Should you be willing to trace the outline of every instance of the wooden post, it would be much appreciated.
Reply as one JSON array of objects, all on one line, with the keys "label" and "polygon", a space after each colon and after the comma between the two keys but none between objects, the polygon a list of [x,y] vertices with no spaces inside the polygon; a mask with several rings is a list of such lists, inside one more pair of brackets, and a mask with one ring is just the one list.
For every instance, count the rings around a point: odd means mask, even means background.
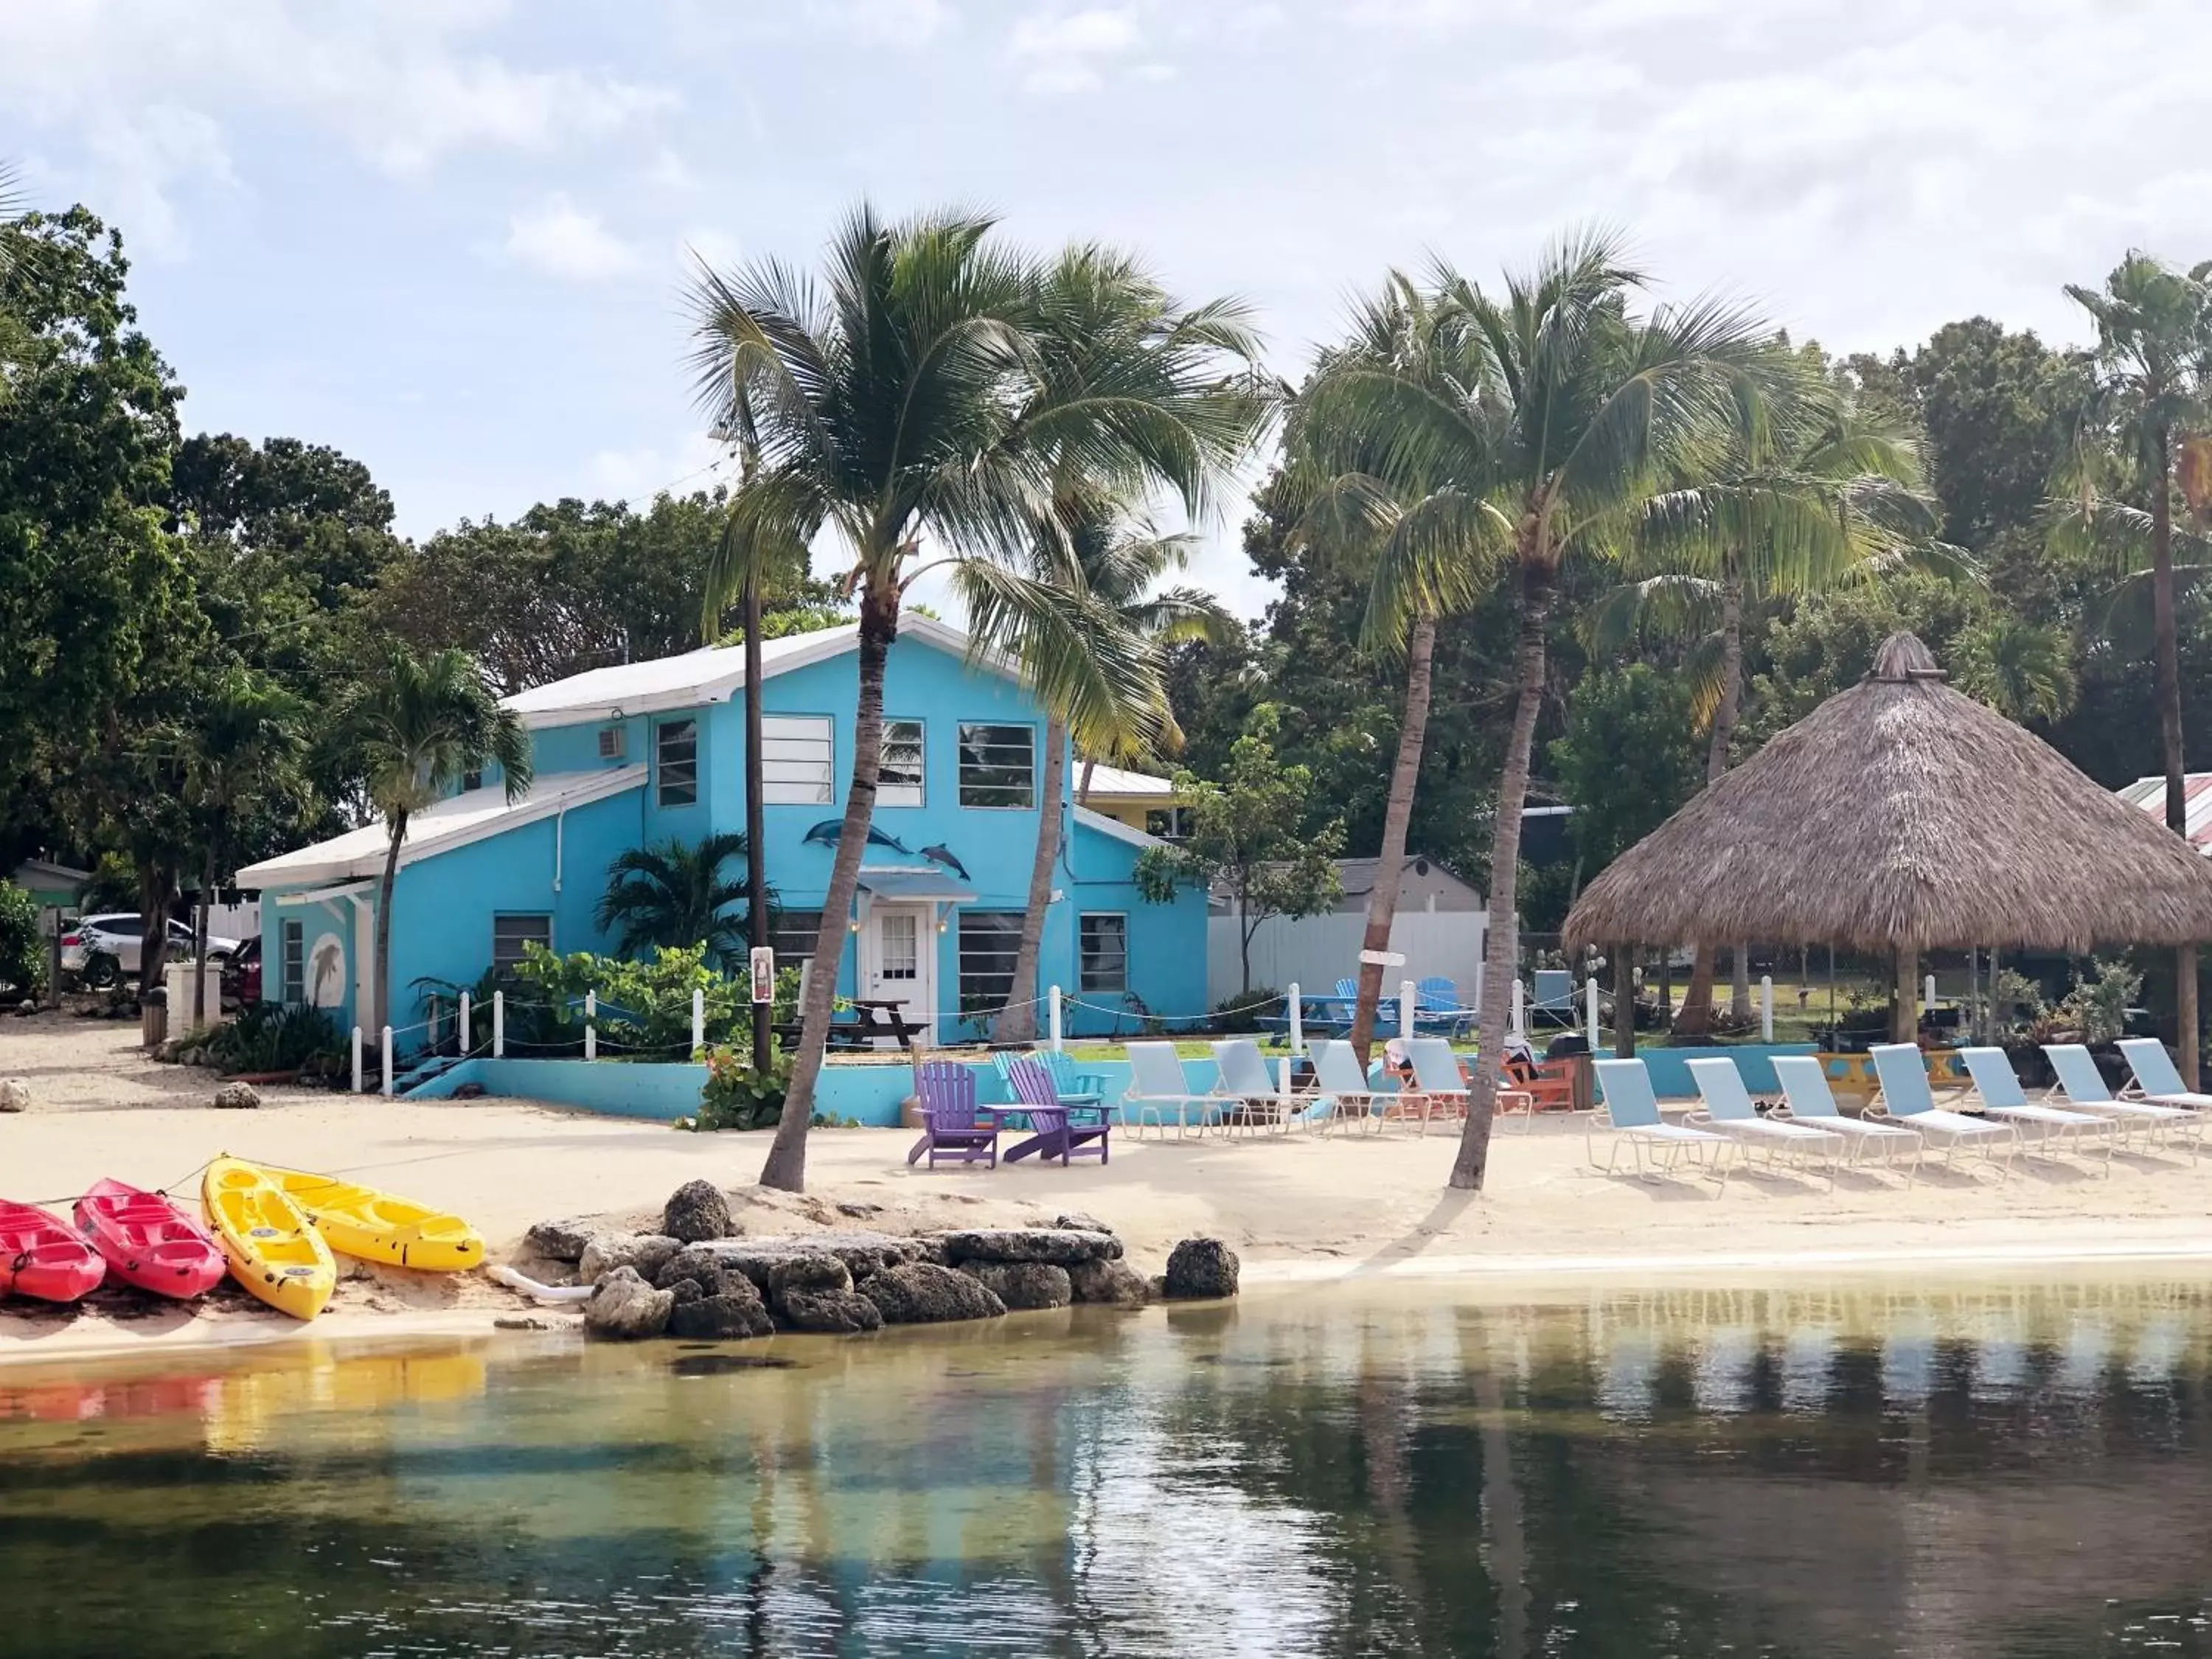
[{"label": "wooden post", "polygon": [[1632,1058],[1635,1051],[1635,1004],[1634,963],[1637,948],[1634,945],[1619,945],[1613,949],[1614,1050],[1616,1057]]},{"label": "wooden post", "polygon": [[1918,997],[1920,988],[1917,981],[1918,955],[1915,950],[1900,946],[1896,950],[1894,1003],[1893,1012],[1892,1040],[1899,1043],[1917,1041],[1918,1027]]}]

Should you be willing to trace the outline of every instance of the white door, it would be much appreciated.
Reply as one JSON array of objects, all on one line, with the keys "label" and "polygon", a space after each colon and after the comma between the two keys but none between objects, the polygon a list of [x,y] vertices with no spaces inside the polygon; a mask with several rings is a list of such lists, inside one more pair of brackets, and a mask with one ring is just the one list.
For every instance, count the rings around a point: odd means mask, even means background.
[{"label": "white door", "polygon": [[927,1023],[933,1012],[934,978],[933,946],[935,940],[927,907],[877,904],[872,907],[860,966],[863,999],[902,1001],[903,1017],[913,1023]]}]

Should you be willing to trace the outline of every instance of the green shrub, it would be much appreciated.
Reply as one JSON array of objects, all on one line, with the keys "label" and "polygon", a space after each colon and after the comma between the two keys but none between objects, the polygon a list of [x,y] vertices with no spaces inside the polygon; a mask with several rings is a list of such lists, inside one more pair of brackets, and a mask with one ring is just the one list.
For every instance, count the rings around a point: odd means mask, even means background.
[{"label": "green shrub", "polygon": [[345,1040],[327,1012],[306,1005],[289,1006],[265,1001],[246,1005],[230,1023],[189,1034],[180,1043],[179,1057],[200,1051],[220,1071],[234,1073],[260,1073],[296,1071],[331,1076],[350,1065]]},{"label": "green shrub", "polygon": [[708,1054],[708,1077],[702,1090],[700,1111],[690,1125],[700,1131],[726,1129],[747,1130],[772,1127],[780,1122],[793,1072],[793,1057],[772,1041],[769,1064],[765,1072],[755,1069],[749,1048],[715,1048]]},{"label": "green shrub", "polygon": [[[691,1054],[693,990],[702,992],[706,1044],[749,1047],[751,1019],[748,982],[707,965],[705,946],[656,947],[649,960],[639,961],[582,952],[559,955],[533,943],[526,946],[525,959],[506,975],[488,975],[471,989],[471,1048],[489,1043],[492,990],[505,991],[507,1052],[525,1056],[581,1053],[586,1021],[586,998],[595,994],[599,1053],[605,1058],[674,1060]],[[799,975],[793,968],[778,973],[776,1018],[795,1018]],[[422,981],[449,1005],[460,988],[443,981]]]},{"label": "green shrub", "polygon": [[29,997],[37,997],[46,989],[48,947],[40,928],[38,907],[29,891],[10,882],[0,881],[0,983]]},{"label": "green shrub", "polygon": [[1281,993],[1271,988],[1255,987],[1250,990],[1234,994],[1217,1005],[1214,1011],[1220,1029],[1229,1031],[1255,1031],[1261,1029],[1261,1016],[1282,1000]]}]

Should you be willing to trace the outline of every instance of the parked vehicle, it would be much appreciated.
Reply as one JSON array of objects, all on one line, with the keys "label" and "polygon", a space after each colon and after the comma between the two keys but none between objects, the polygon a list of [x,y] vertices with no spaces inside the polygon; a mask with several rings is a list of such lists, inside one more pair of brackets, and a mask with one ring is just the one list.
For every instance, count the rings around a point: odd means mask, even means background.
[{"label": "parked vehicle", "polygon": [[[139,970],[143,939],[142,917],[132,914],[108,913],[81,917],[70,923],[61,939],[61,966],[65,974],[82,974],[88,956],[99,951],[112,958],[124,973],[135,974]],[[192,928],[172,918],[170,924],[169,957],[173,959],[187,959],[192,952]],[[217,963],[228,960],[240,948],[240,940],[210,936],[208,958]]]},{"label": "parked vehicle", "polygon": [[262,940],[257,936],[246,939],[224,962],[221,975],[222,996],[226,1006],[242,1007],[262,999]]}]

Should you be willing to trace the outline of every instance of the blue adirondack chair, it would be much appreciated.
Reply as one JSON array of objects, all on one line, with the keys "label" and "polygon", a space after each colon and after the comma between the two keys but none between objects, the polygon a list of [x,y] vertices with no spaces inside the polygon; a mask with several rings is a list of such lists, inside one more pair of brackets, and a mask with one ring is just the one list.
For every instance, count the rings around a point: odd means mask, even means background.
[{"label": "blue adirondack chair", "polygon": [[977,1106],[975,1074],[965,1065],[934,1060],[915,1066],[916,1090],[925,1131],[907,1156],[910,1166],[926,1156],[933,1170],[940,1158],[965,1164],[983,1160],[996,1168],[1000,1126],[994,1115]]},{"label": "blue adirondack chair", "polygon": [[[1358,990],[1357,978],[1343,977],[1337,981],[1334,1003],[1337,1011],[1333,1021],[1348,1031],[1355,1022]],[[1395,1031],[1398,1022],[1398,998],[1389,995],[1380,995],[1376,1005],[1376,1021],[1377,1030]]]},{"label": "blue adirondack chair", "polygon": [[1474,1015],[1462,1005],[1455,982],[1444,976],[1423,977],[1416,986],[1416,1026],[1444,1030],[1448,1036],[1457,1036],[1471,1024]]},{"label": "blue adirondack chair", "polygon": [[1109,1161],[1110,1126],[1099,1106],[1075,1107],[1063,1103],[1057,1095],[1050,1072],[1034,1057],[1016,1056],[1006,1068],[1018,1104],[1028,1118],[1033,1132],[1030,1138],[1007,1149],[1006,1158],[1011,1164],[1036,1152],[1047,1163],[1056,1157],[1066,1166],[1074,1156],[1096,1157],[1103,1164]]},{"label": "blue adirondack chair", "polygon": [[1064,1053],[1042,1048],[1025,1054],[1003,1050],[994,1056],[995,1065],[1010,1094],[1015,1092],[1012,1066],[1016,1060],[1028,1059],[1043,1066],[1053,1079],[1059,1103],[1073,1108],[1097,1108],[1103,1104],[1107,1083],[1103,1074],[1078,1070],[1073,1060]]}]

